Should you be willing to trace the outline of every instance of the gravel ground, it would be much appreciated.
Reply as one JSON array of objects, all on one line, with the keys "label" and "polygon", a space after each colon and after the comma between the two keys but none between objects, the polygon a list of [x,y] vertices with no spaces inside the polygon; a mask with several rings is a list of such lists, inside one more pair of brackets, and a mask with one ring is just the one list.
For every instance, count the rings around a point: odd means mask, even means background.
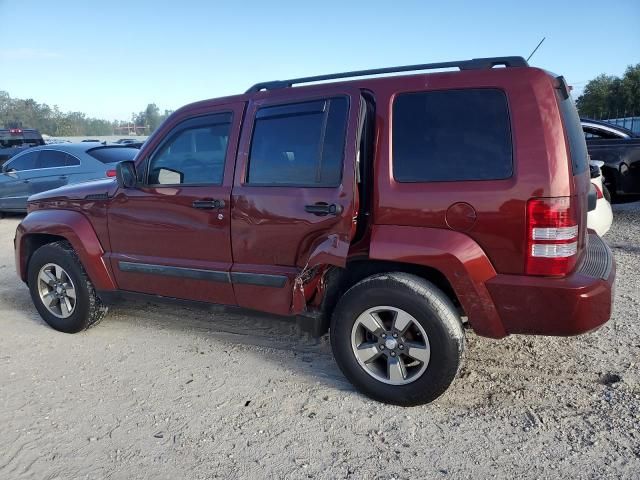
[{"label": "gravel ground", "polygon": [[497,342],[468,333],[465,369],[446,394],[433,404],[409,409],[375,403],[355,392],[334,364],[326,337],[318,340],[298,336],[290,322],[164,305],[131,304],[111,311],[101,325],[77,335],[57,333],[42,322],[14,271],[12,239],[19,217],[0,219],[0,331],[0,479],[139,478],[397,478],[640,478],[640,240],[640,203],[615,207],[615,224],[606,238],[615,251],[618,273],[614,314],[610,322],[597,332],[575,338],[511,337]]}]

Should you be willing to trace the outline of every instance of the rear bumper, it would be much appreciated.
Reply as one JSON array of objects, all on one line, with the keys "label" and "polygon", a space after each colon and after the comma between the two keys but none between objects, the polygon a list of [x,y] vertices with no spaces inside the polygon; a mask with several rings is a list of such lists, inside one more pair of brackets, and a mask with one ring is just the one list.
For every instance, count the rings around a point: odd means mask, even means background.
[{"label": "rear bumper", "polygon": [[528,334],[562,336],[576,335],[596,329],[608,321],[612,312],[615,272],[615,265],[612,252],[599,236],[590,233],[586,253],[583,263],[572,275],[562,278],[553,278],[507,275],[498,275],[490,280],[486,284],[507,334]]}]

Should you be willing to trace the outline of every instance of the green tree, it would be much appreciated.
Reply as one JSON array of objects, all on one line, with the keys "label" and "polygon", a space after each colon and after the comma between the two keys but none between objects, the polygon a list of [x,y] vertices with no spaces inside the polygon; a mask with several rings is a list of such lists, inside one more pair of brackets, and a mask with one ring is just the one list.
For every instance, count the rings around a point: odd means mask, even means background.
[{"label": "green tree", "polygon": [[[102,119],[92,118],[81,112],[62,112],[57,105],[52,107],[46,104],[41,104],[33,99],[19,99],[10,97],[8,92],[0,91],[0,128],[9,127],[35,128],[46,134],[54,136],[86,136],[109,135],[121,132],[116,129],[131,122],[117,121],[111,122]],[[132,113],[132,121],[138,126],[145,126],[147,131],[142,133],[150,133],[158,127],[170,112],[166,110],[164,115],[160,115],[160,110],[155,103],[150,103],[143,112]]]},{"label": "green tree", "polygon": [[603,118],[604,117],[618,117],[640,115],[640,64],[627,68],[622,78],[603,74],[588,82],[583,93],[577,100],[576,104],[582,116]]},{"label": "green tree", "polygon": [[153,104],[148,104],[146,110],[145,109],[146,124],[149,128],[148,129],[149,132],[153,132],[161,123],[159,109],[154,102]]}]

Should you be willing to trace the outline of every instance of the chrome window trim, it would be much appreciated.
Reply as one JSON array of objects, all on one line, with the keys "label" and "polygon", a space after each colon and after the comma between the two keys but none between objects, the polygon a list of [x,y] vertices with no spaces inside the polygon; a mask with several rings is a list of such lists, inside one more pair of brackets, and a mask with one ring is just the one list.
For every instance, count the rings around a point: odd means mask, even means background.
[{"label": "chrome window trim", "polygon": [[620,138],[630,138],[629,135],[616,129],[612,127],[605,126],[588,122],[581,122],[583,128],[585,127],[596,130],[600,130],[608,132],[614,134]]}]

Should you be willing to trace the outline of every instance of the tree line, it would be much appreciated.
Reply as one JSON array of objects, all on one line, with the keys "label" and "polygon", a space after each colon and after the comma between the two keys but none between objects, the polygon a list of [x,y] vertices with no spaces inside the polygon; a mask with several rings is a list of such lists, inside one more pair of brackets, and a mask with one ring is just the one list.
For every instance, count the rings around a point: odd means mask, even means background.
[{"label": "tree line", "polygon": [[[133,113],[130,120],[119,120],[111,121],[89,117],[81,112],[63,112],[56,106],[52,107],[44,103],[39,103],[32,99],[24,99],[12,98],[6,91],[0,91],[0,128],[20,127],[37,129],[41,132],[53,136],[78,136],[127,134],[133,126],[138,134],[151,134],[172,112],[166,109],[162,114],[155,103],[148,104],[144,111]],[[640,116],[640,64],[628,66],[622,77],[602,74],[588,82],[576,103],[581,116],[597,118],[617,118],[633,116]]]},{"label": "tree line", "polygon": [[162,114],[156,104],[148,104],[144,111],[132,114],[131,120],[118,120],[110,121],[103,119],[88,117],[84,112],[62,112],[57,105],[52,107],[45,103],[39,103],[33,99],[26,99],[12,98],[7,91],[0,91],[0,128],[34,128],[45,134],[55,137],[70,136],[83,136],[118,135],[125,134],[134,129],[138,134],[149,135],[172,113],[166,109]]},{"label": "tree line", "polygon": [[588,117],[606,119],[640,116],[640,64],[628,66],[622,77],[602,74],[587,83],[581,96],[577,99],[576,103],[581,116]]}]

